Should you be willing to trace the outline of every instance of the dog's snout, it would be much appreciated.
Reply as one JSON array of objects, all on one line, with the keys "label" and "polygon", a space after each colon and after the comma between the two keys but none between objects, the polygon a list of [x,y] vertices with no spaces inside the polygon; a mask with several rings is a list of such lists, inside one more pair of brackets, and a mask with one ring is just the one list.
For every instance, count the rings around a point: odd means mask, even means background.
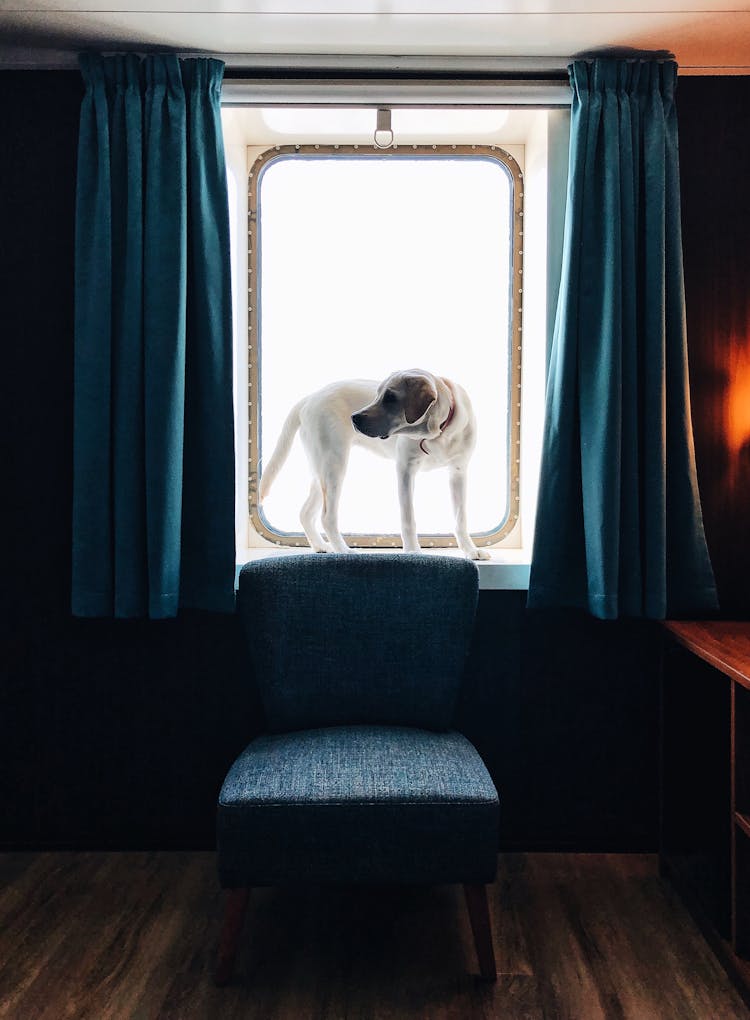
[{"label": "dog's snout", "polygon": [[365,410],[352,414],[351,418],[354,428],[363,435],[372,438],[387,438],[387,432],[383,433],[379,422],[373,415]]}]

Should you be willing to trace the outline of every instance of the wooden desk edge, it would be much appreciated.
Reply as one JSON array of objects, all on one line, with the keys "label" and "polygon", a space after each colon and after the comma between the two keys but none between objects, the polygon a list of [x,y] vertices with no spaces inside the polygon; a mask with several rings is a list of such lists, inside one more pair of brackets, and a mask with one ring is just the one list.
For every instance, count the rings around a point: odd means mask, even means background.
[{"label": "wooden desk edge", "polygon": [[695,621],[679,621],[665,620],[662,625],[675,640],[703,660],[746,688],[750,688],[750,621],[727,621],[723,620]]}]

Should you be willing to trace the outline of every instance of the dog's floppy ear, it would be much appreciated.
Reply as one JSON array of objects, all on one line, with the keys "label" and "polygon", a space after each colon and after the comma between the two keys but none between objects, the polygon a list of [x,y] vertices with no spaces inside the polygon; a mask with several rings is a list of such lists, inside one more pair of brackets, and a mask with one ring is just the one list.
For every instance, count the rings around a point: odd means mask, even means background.
[{"label": "dog's floppy ear", "polygon": [[437,391],[430,381],[425,376],[415,375],[406,378],[406,397],[404,403],[404,410],[406,421],[409,425],[418,423],[426,414],[431,406],[437,400]]}]

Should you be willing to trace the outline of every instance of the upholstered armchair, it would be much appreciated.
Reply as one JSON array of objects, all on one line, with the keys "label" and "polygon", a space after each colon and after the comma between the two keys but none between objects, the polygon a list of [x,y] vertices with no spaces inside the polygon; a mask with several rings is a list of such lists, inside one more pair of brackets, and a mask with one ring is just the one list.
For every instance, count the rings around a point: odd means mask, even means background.
[{"label": "upholstered armchair", "polygon": [[215,980],[219,985],[229,981],[251,887],[291,883],[463,883],[482,977],[496,978],[486,887],[496,872],[499,808],[497,791],[477,751],[465,737],[451,728],[475,617],[478,577],[476,566],[465,559],[441,555],[364,553],[338,555],[285,555],[251,563],[241,570],[238,605],[269,730],[252,740],[230,768],[219,795],[217,820],[219,882],[228,891]]}]

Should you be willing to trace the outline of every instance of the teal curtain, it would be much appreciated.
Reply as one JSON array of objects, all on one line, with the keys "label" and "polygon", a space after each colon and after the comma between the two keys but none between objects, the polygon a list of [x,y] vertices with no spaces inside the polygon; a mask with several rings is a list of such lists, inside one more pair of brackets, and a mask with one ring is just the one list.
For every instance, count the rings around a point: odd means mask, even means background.
[{"label": "teal curtain", "polygon": [[704,614],[717,609],[715,585],[704,534],[697,481],[690,411],[682,259],[676,107],[677,66],[672,60],[578,60],[568,68],[573,92],[567,204],[562,276],[550,363],[540,488],[528,603],[530,607],[575,606],[605,619],[627,616],[661,619],[668,615]]},{"label": "teal curtain", "polygon": [[85,86],[80,123],[76,217],[72,610],[78,616],[171,618],[183,607],[231,612],[234,604],[234,453],[232,387],[232,327],[227,187],[220,114],[223,63],[210,59],[179,60],[175,55],[103,57],[89,53],[79,58]]}]

